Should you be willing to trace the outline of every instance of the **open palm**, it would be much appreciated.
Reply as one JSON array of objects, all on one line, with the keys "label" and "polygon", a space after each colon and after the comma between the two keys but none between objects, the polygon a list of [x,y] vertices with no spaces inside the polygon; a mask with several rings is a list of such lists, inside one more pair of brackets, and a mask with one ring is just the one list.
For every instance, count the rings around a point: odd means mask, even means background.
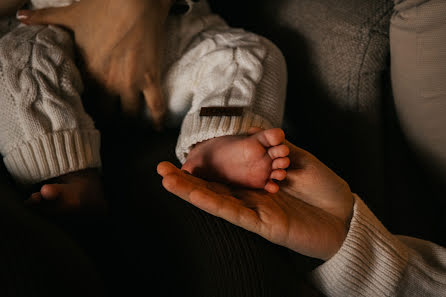
[{"label": "open palm", "polygon": [[[217,183],[213,183],[200,179],[180,170],[170,163],[163,162],[158,165],[158,173],[163,176],[163,186],[169,191],[208,213],[224,219],[240,227],[258,234],[271,242],[287,247],[299,253],[309,256],[322,259],[328,259],[337,252],[344,240],[348,229],[348,224],[353,201],[352,196],[347,184],[310,154],[293,146],[291,153],[293,169],[288,171],[288,182],[278,194],[271,194],[261,190],[256,190],[233,188]],[[350,213],[342,210],[350,208]]]}]

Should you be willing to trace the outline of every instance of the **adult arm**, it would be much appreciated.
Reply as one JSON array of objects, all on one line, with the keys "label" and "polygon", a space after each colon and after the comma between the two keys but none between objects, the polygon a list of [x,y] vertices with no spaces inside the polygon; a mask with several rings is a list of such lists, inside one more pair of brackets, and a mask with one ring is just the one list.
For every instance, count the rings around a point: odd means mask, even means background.
[{"label": "adult arm", "polygon": [[314,285],[328,296],[442,296],[446,291],[446,249],[430,242],[414,238],[394,235],[389,232],[373,214],[359,197],[355,196],[354,212],[349,231],[343,245],[334,256],[311,273],[311,279]]},{"label": "adult arm", "polygon": [[89,0],[74,3],[66,7],[45,9],[33,11],[19,11],[19,19],[26,24],[53,24],[63,26],[73,31],[76,43],[84,61],[86,69],[92,77],[109,91],[120,96],[123,109],[130,114],[138,111],[140,94],[144,95],[145,100],[152,113],[154,122],[159,124],[163,117],[165,110],[160,87],[160,69],[162,37],[162,30],[171,5],[174,0],[133,0],[125,1],[103,0]]},{"label": "adult arm", "polygon": [[169,163],[160,163],[157,170],[163,177],[163,184],[166,189],[203,210],[260,235],[272,242],[289,248],[299,253],[327,261],[311,273],[311,278],[316,287],[328,296],[438,296],[446,292],[446,250],[432,243],[413,238],[391,235],[357,196],[353,195],[345,182],[312,155],[305,151],[290,145],[290,153],[291,165],[288,171],[288,184],[282,186],[283,191],[274,195],[260,191],[231,189],[223,185],[204,181],[179,170]]},{"label": "adult arm", "polygon": [[291,162],[287,177],[287,185],[282,184],[281,191],[274,195],[261,190],[235,189],[216,183],[207,182],[178,169],[168,162],[163,162],[158,165],[158,172],[163,178],[163,186],[169,191],[198,207],[212,214],[260,235],[272,242],[289,248],[297,252],[308,256],[327,260],[333,256],[341,246],[346,236],[353,207],[353,196],[347,184],[340,178],[312,155],[302,149],[292,146],[289,157]]}]

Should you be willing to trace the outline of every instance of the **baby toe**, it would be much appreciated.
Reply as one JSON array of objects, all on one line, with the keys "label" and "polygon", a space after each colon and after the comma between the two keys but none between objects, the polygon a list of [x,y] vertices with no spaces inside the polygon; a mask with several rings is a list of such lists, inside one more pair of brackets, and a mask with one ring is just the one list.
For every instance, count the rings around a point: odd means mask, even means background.
[{"label": "baby toe", "polygon": [[43,199],[48,200],[55,200],[57,199],[63,194],[64,190],[64,185],[60,184],[47,184],[43,186],[42,187],[40,192],[41,194]]},{"label": "baby toe", "polygon": [[287,174],[285,170],[281,169],[276,169],[271,172],[270,179],[272,179],[276,180],[281,181],[285,179]]},{"label": "baby toe", "polygon": [[285,135],[283,130],[279,128],[271,128],[273,129],[264,130],[257,133],[252,136],[256,138],[264,147],[269,147],[276,146],[282,143],[285,139]]},{"label": "baby toe", "polygon": [[271,181],[268,181],[264,188],[266,191],[273,194],[278,192],[279,190],[279,186],[274,182],[270,180]]},{"label": "baby toe", "polygon": [[275,146],[269,149],[268,152],[268,153],[271,158],[271,159],[282,158],[288,156],[290,151],[287,145],[283,144],[281,145]]},{"label": "baby toe", "polygon": [[290,163],[290,159],[288,157],[284,157],[282,158],[278,158],[273,160],[272,167],[273,170],[278,169],[285,169],[289,167]]}]

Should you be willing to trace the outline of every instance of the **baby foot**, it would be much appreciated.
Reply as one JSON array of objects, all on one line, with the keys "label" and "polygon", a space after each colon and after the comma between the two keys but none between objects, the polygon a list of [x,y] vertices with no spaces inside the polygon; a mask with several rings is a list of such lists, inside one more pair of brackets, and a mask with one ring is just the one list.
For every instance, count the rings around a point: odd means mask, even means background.
[{"label": "baby foot", "polygon": [[42,186],[39,192],[33,193],[29,199],[25,201],[26,205],[40,210],[45,213],[54,214],[83,213],[103,213],[106,209],[106,204],[103,196],[102,185],[99,177],[99,173],[95,170],[85,170],[64,175],[48,182]]},{"label": "baby foot", "polygon": [[204,178],[251,188],[262,188],[269,192],[274,193],[278,191],[279,187],[273,180],[282,180],[286,178],[286,173],[285,169],[289,166],[290,162],[288,157],[289,151],[288,147],[283,143],[285,136],[283,130],[277,128],[265,130],[258,128],[251,128],[250,132],[248,136],[227,136],[219,137],[205,141],[196,145],[189,154],[187,160],[182,168],[192,174]]}]

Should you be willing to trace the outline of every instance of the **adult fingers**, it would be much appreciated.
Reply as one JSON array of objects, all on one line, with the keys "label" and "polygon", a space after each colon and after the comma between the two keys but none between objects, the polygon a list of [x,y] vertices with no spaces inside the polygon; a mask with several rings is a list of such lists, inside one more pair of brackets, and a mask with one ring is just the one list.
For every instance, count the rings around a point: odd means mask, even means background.
[{"label": "adult fingers", "polygon": [[231,196],[219,194],[207,189],[195,189],[194,191],[190,192],[188,201],[195,206],[210,214],[221,218],[233,224],[255,233],[259,234],[261,221],[255,210],[244,206],[241,201]]},{"label": "adult fingers", "polygon": [[171,163],[166,161],[162,161],[164,162],[160,162],[157,167],[157,173],[163,177],[169,174],[176,173],[178,173],[180,170]]},{"label": "adult fingers", "polygon": [[166,190],[208,213],[226,220],[231,223],[250,231],[258,233],[260,229],[261,222],[256,211],[244,205],[244,198],[238,199],[228,194],[228,191],[223,191],[224,194],[217,192],[215,187],[211,184],[188,174],[180,170],[168,162],[161,162],[157,169],[159,174],[163,176],[163,185]]},{"label": "adult fingers", "polygon": [[49,24],[60,25],[72,29],[75,24],[76,19],[74,15],[75,10],[78,4],[74,2],[74,4],[65,7],[49,8],[34,10],[19,10],[17,13],[17,19],[23,23],[30,25],[45,24]]},{"label": "adult fingers", "polygon": [[144,78],[143,94],[147,105],[150,110],[154,125],[159,128],[161,125],[165,115],[166,110],[166,106],[162,95],[161,84],[159,76],[154,77],[154,76],[145,73]]},{"label": "adult fingers", "polygon": [[256,212],[252,209],[245,207],[242,201],[229,195],[217,193],[205,186],[195,184],[193,179],[187,179],[175,173],[172,173],[165,176],[163,180],[163,186],[170,192],[206,212],[210,214],[224,219],[233,224],[253,232],[259,232],[260,219]]},{"label": "adult fingers", "polygon": [[190,196],[192,192],[200,188],[205,189],[207,187],[196,183],[193,179],[189,179],[184,176],[186,174],[181,174],[181,172],[171,173],[163,176],[162,186],[168,191],[178,196],[186,201],[190,202]]},{"label": "adult fingers", "polygon": [[[171,163],[166,161],[165,161],[158,163],[157,170],[158,174],[159,174],[164,178],[165,178],[169,175],[174,175],[178,176],[178,182],[180,186],[183,186],[182,180],[186,181],[190,184],[201,187],[206,188],[211,188],[216,189],[212,184],[197,177],[191,175],[183,170],[178,169],[178,168]],[[175,180],[171,182],[177,182],[177,180]]]}]

